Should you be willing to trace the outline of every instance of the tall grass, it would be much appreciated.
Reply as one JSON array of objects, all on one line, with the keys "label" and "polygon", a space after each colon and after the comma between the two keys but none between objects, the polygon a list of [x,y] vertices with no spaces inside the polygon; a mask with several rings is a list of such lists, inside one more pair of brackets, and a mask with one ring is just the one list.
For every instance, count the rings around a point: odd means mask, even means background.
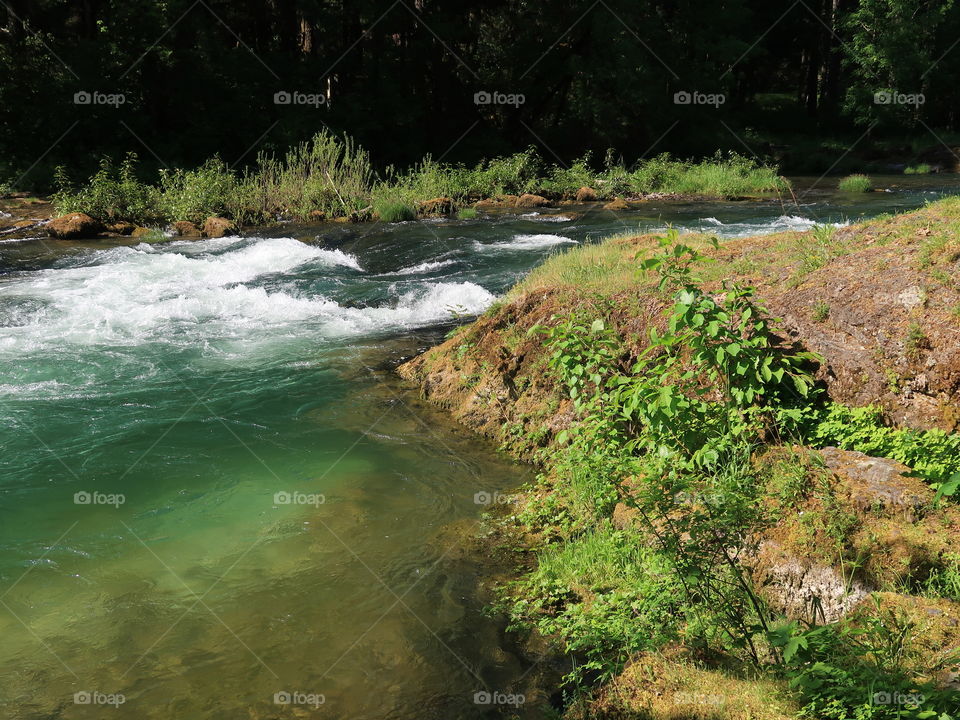
[{"label": "tall grass", "polygon": [[861,174],[853,174],[842,179],[839,184],[839,190],[845,192],[860,193],[871,192],[873,185],[872,181],[868,176]]},{"label": "tall grass", "polygon": [[164,170],[155,186],[141,181],[136,175],[136,156],[130,155],[118,168],[106,159],[97,173],[78,188],[59,170],[57,177],[59,191],[52,197],[59,212],[83,211],[100,220],[123,220],[146,225],[187,220],[198,224],[211,215],[225,216],[247,225],[284,218],[307,220],[313,217],[349,217],[355,221],[377,217],[389,221],[409,219],[424,200],[449,197],[451,210],[463,209],[479,199],[534,193],[556,200],[573,198],[581,187],[591,187],[600,199],[657,193],[727,197],[778,191],[787,186],[772,168],[733,154],[696,162],[676,160],[664,155],[627,167],[609,151],[601,169],[595,171],[587,154],[568,167],[546,164],[533,147],[517,154],[485,160],[472,167],[442,163],[430,157],[403,171],[392,167],[376,174],[368,154],[350,139],[323,131],[279,157],[261,152],[253,166],[239,173],[216,157],[193,170]]}]

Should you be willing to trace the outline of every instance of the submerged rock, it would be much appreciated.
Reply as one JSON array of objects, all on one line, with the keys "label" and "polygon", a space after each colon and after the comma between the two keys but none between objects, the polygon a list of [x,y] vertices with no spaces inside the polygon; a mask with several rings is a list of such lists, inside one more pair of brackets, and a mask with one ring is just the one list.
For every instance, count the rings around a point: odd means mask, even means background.
[{"label": "submerged rock", "polygon": [[53,238],[62,239],[79,239],[94,238],[104,230],[104,225],[87,214],[75,212],[53,219],[46,226],[48,234]]},{"label": "submerged rock", "polygon": [[621,198],[618,197],[602,206],[604,210],[617,211],[626,211],[632,209],[631,205]]}]

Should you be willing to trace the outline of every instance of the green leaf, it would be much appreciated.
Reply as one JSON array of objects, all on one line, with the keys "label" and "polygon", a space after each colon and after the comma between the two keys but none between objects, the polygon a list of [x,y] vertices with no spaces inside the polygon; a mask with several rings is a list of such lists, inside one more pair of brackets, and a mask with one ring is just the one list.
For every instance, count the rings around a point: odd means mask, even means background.
[{"label": "green leaf", "polygon": [[591,328],[591,333],[599,333],[605,330],[605,322],[601,319],[597,319],[592,322]]},{"label": "green leaf", "polygon": [[952,497],[960,488],[960,471],[952,475],[948,480],[941,484],[936,493],[934,499],[935,504],[943,497]]}]

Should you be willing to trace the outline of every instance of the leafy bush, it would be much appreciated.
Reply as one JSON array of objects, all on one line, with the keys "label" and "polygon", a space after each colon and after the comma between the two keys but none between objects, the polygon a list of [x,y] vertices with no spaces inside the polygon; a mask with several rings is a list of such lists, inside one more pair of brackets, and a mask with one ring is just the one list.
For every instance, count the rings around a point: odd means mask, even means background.
[{"label": "leafy bush", "polygon": [[873,188],[872,180],[868,176],[861,174],[854,174],[846,177],[841,180],[838,187],[841,192],[862,193],[870,192]]},{"label": "leafy bush", "polygon": [[141,182],[136,176],[137,155],[129,152],[120,167],[116,168],[108,157],[101,160],[100,168],[82,189],[74,190],[63,168],[58,168],[56,175],[57,190],[51,198],[58,213],[83,212],[104,223],[124,221],[139,224],[149,224],[163,219],[161,194],[156,188]]},{"label": "leafy bush", "polygon": [[228,216],[240,219],[253,219],[240,204],[240,186],[234,173],[218,158],[213,158],[195,171],[175,170],[161,170],[160,181],[161,204],[164,216],[175,222],[182,220],[190,221],[200,225],[207,218],[213,216]]}]

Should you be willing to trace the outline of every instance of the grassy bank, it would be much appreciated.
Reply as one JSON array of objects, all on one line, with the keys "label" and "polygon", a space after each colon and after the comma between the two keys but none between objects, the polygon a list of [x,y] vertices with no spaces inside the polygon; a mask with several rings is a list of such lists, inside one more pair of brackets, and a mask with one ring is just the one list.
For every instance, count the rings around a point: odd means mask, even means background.
[{"label": "grassy bank", "polygon": [[472,428],[498,438],[506,450],[539,463],[543,472],[501,527],[506,542],[526,544],[533,566],[503,591],[501,605],[517,630],[546,636],[575,661],[567,683],[567,718],[948,718],[960,716],[960,697],[950,683],[960,658],[960,509],[957,505],[960,438],[953,417],[960,395],[954,369],[957,330],[960,200],[950,199],[916,212],[855,225],[716,244],[705,236],[618,238],[553,257],[475,323],[400,370]]},{"label": "grassy bank", "polygon": [[375,172],[368,154],[350,141],[323,132],[279,158],[262,153],[253,166],[240,173],[216,158],[193,170],[164,170],[154,185],[139,180],[134,155],[118,167],[105,160],[99,172],[78,186],[62,172],[58,173],[59,191],[52,197],[59,213],[83,212],[103,222],[124,221],[146,226],[183,221],[198,223],[211,216],[223,216],[248,225],[286,218],[304,221],[323,218],[406,220],[423,214],[452,213],[479,200],[509,195],[536,194],[555,201],[574,199],[584,186],[592,191],[580,197],[601,199],[662,193],[719,197],[738,197],[785,190],[788,184],[771,168],[734,154],[700,162],[679,161],[665,155],[627,167],[611,154],[598,170],[584,157],[568,168],[546,164],[534,149],[467,167],[441,163],[428,158],[408,170],[389,168],[383,173]]}]

